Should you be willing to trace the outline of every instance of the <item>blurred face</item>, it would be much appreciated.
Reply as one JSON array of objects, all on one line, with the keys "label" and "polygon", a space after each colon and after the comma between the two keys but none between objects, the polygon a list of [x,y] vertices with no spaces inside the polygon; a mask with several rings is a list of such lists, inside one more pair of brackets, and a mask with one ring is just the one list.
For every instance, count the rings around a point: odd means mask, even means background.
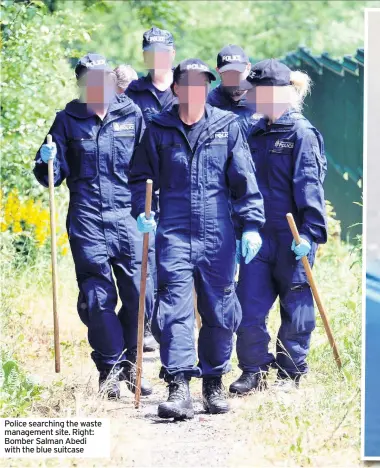
[{"label": "blurred face", "polygon": [[175,50],[174,49],[170,50],[151,50],[143,52],[145,66],[149,70],[155,74],[158,75],[164,74],[171,70],[172,68],[175,56]]},{"label": "blurred face", "polygon": [[80,91],[81,101],[90,105],[103,104],[109,104],[111,98],[115,92],[115,78],[113,74],[98,70],[90,70],[79,79],[78,84]]},{"label": "blurred face", "polygon": [[209,85],[209,78],[205,73],[201,73],[194,71],[190,71],[183,74],[179,79],[178,83],[174,83],[174,91],[177,96],[180,105],[186,105],[189,107],[196,109],[201,109],[205,107]]},{"label": "blurred face", "polygon": [[280,116],[289,108],[290,98],[289,87],[285,86],[257,86],[248,91],[247,96],[247,101],[251,106],[255,105],[256,112],[271,118]]},{"label": "blurred face", "polygon": [[222,82],[222,85],[227,92],[233,99],[238,100],[247,92],[240,89],[239,86],[241,81],[245,79],[248,75],[250,68],[250,64],[247,64],[246,69],[242,72],[235,70],[228,70],[224,72],[220,72],[217,68]]}]

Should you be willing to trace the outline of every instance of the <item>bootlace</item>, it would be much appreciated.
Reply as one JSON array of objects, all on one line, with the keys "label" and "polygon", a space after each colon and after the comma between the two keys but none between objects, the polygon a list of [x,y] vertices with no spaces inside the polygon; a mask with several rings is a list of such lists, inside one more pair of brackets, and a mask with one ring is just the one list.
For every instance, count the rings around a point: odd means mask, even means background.
[{"label": "bootlace", "polygon": [[221,380],[217,379],[211,379],[206,386],[206,393],[207,397],[218,397],[220,396],[224,397],[225,395],[225,388]]},{"label": "bootlace", "polygon": [[121,369],[115,366],[114,368],[109,371],[101,371],[100,374],[101,386],[100,390],[102,394],[103,393],[109,391],[113,391],[118,386],[119,378],[121,371]]},{"label": "bootlace", "polygon": [[127,361],[122,373],[122,380],[125,380],[129,385],[134,386],[136,385],[136,379],[137,369],[134,358],[129,358],[131,359],[127,359]]},{"label": "bootlace", "polygon": [[239,379],[243,384],[249,384],[251,382],[252,378],[252,377],[251,373],[245,372],[243,372]]},{"label": "bootlace", "polygon": [[186,399],[187,395],[187,390],[185,384],[176,382],[175,383],[174,381],[169,383],[167,387],[169,388],[169,396],[167,401],[174,401],[179,399],[184,400]]},{"label": "bootlace", "polygon": [[129,374],[131,381],[131,382],[135,382],[136,380],[137,369],[135,364],[131,364],[129,370]]}]

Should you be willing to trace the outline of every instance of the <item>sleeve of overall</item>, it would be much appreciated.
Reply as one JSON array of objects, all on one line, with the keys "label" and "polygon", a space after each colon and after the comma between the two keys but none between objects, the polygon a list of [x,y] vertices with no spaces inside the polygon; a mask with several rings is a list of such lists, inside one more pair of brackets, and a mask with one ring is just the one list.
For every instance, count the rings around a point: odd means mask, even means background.
[{"label": "sleeve of overall", "polygon": [[140,108],[136,105],[137,110],[136,111],[136,142],[137,144],[141,142],[142,137],[145,131],[146,127]]},{"label": "sleeve of overall", "polygon": [[323,151],[323,143],[321,138],[319,141],[316,135],[311,129],[306,129],[298,137],[295,143],[294,152],[295,158],[293,180],[293,196],[297,207],[300,224],[299,233],[311,241],[320,244],[326,243],[327,239],[327,230],[323,184],[326,168],[326,160]]},{"label": "sleeve of overall", "polygon": [[154,136],[154,129],[149,125],[144,133],[140,143],[135,150],[130,164],[129,177],[129,187],[131,191],[132,205],[131,214],[136,220],[139,215],[145,211],[145,206],[146,184],[147,179],[151,179],[153,182],[152,209],[157,215],[158,207],[158,199],[157,190],[159,190],[159,156]]},{"label": "sleeve of overall", "polygon": [[[228,140],[229,158],[227,172],[228,185],[230,189],[232,205],[234,214],[233,219],[236,231],[236,225],[240,226],[240,230],[260,229],[263,225],[265,221],[263,199],[258,187],[255,175],[255,170],[248,146],[237,122],[230,123]],[[242,233],[237,233],[239,239]]]},{"label": "sleeve of overall", "polygon": [[[52,136],[52,141],[56,144],[57,152],[54,162],[54,185],[59,186],[69,174],[69,169],[66,158],[67,146],[67,140],[66,131],[62,117],[58,113],[48,133]],[[35,159],[34,174],[39,183],[48,188],[48,164],[42,161],[40,154],[41,147],[37,153]],[[47,144],[47,137],[46,137],[43,144]]]}]

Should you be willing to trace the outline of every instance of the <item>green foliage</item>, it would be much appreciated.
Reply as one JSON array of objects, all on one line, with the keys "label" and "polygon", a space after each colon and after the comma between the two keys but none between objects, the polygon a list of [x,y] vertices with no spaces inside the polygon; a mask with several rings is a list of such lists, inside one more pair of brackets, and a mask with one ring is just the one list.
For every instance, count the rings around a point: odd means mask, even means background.
[{"label": "green foliage", "polygon": [[[143,31],[154,25],[169,29],[173,33],[177,50],[177,61],[196,55],[214,66],[217,52],[226,43],[240,43],[254,60],[270,56],[279,57],[303,43],[317,53],[325,50],[339,57],[363,44],[363,10],[368,2],[352,1],[290,1],[284,2],[206,1],[152,0],[111,1],[79,0],[75,1],[51,0],[36,0],[22,1],[2,0],[2,76],[1,80],[2,106],[1,137],[4,157],[1,169],[1,176],[5,193],[15,186],[26,195],[37,197],[43,192],[34,180],[31,172],[35,153],[47,132],[57,110],[61,109],[77,92],[71,65],[78,57],[90,51],[102,53],[115,65],[128,62],[140,72],[143,68],[141,45]],[[380,2],[371,2],[372,6]]]},{"label": "green foliage", "polygon": [[2,112],[1,131],[3,158],[1,176],[5,193],[9,188],[18,187],[24,194],[35,196],[42,191],[32,176],[33,159],[57,111],[76,95],[76,85],[67,59],[81,54],[77,47],[90,38],[81,18],[67,11],[59,12],[53,16],[47,15],[46,8],[42,2],[16,3],[2,0],[2,31],[3,47],[1,52],[2,70],[1,82],[2,102]]},{"label": "green foliage", "polygon": [[133,0],[127,3],[114,1],[93,2],[88,11],[88,18],[91,23],[96,22],[104,25],[103,33],[96,34],[93,38],[96,50],[101,48],[106,55],[122,62],[130,62],[134,66],[141,67],[141,40],[142,32],[153,25],[168,29],[173,33],[176,45],[178,61],[190,57],[198,57],[214,65],[217,51],[227,43],[235,43],[244,46],[252,58],[279,57],[296,48],[301,44],[311,48],[315,54],[327,51],[338,57],[351,52],[363,45],[364,31],[364,8],[369,5],[373,6],[380,5],[380,2],[356,1],[304,1],[290,0],[285,2],[271,1],[248,2],[244,1],[171,1]]},{"label": "green foliage", "polygon": [[280,57],[302,44],[312,49],[314,53],[328,52],[333,56],[340,57],[363,45],[364,33],[364,8],[369,5],[373,6],[380,5],[380,2],[356,1],[305,1],[289,0],[285,2],[271,1],[197,1],[162,0],[100,1],[88,0],[86,1],[65,1],[57,3],[58,8],[84,13],[86,22],[90,26],[95,24],[99,27],[92,37],[91,48],[102,53],[116,65],[122,63],[129,63],[140,71],[143,67],[141,45],[143,32],[154,25],[170,30],[174,35],[178,61],[191,57],[198,57],[208,62],[211,66],[215,64],[217,51],[229,42],[242,45],[253,59],[258,60],[267,57]]},{"label": "green foliage", "polygon": [[33,382],[24,372],[20,367],[18,363],[9,353],[4,350],[0,349],[0,417],[21,417],[27,415],[33,402],[38,400],[41,391],[41,387]]}]

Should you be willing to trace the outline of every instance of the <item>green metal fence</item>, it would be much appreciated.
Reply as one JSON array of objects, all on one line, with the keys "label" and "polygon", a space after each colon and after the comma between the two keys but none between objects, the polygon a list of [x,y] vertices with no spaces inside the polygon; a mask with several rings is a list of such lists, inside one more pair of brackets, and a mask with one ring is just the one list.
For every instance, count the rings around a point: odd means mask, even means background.
[{"label": "green metal fence", "polygon": [[[326,154],[328,161],[328,173],[325,184],[325,196],[334,206],[339,220],[342,224],[342,234],[344,238],[352,238],[361,231],[362,211],[361,206],[356,204],[362,202],[363,152],[363,127],[364,53],[363,49],[358,49],[354,57],[346,56],[340,61],[334,60],[326,52],[317,57],[312,55],[310,51],[303,46],[296,51],[287,54],[283,60],[291,69],[305,71],[311,78],[314,84],[311,95],[305,100],[304,114],[321,132],[325,141]],[[353,227],[349,227],[356,224],[360,225]]]}]

